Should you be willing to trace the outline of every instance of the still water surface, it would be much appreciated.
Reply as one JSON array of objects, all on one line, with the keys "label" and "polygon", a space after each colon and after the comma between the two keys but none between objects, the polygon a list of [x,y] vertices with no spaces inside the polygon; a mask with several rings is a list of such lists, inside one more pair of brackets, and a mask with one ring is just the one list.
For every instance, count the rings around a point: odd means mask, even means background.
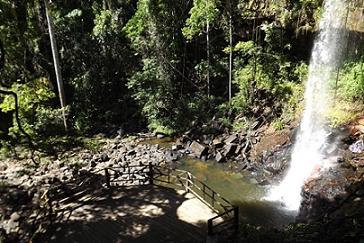
[{"label": "still water surface", "polygon": [[262,200],[268,191],[268,187],[258,185],[255,179],[247,172],[242,174],[234,172],[229,168],[229,163],[221,164],[211,161],[204,161],[188,158],[184,158],[179,161],[177,168],[191,172],[197,178],[209,186],[222,196],[228,200],[233,204],[239,206],[240,210],[240,217],[242,222],[254,225],[260,225],[270,227],[280,227],[294,221],[295,213],[286,210],[278,203]]}]

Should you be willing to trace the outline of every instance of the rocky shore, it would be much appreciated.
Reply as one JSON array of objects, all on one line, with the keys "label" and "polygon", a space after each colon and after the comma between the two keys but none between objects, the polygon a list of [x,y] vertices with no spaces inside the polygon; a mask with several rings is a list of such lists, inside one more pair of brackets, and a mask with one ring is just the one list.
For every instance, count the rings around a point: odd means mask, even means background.
[{"label": "rocky shore", "polygon": [[[95,148],[76,147],[63,154],[57,159],[47,158],[38,167],[33,165],[29,159],[18,160],[6,159],[0,163],[0,192],[2,196],[0,200],[0,211],[1,215],[0,236],[16,239],[20,235],[30,238],[31,227],[28,221],[32,219],[34,208],[38,208],[45,191],[52,185],[56,183],[66,183],[84,175],[101,173],[103,168],[116,166],[121,167],[133,165],[146,165],[150,164],[177,167],[181,158],[186,156],[203,160],[213,160],[219,163],[229,162],[237,172],[248,170],[260,185],[275,184],[283,175],[288,166],[296,128],[286,128],[280,131],[274,131],[265,126],[259,127],[253,124],[249,129],[239,132],[226,132],[216,129],[204,131],[204,127],[191,130],[177,138],[168,138],[161,134],[140,134],[136,136],[108,138],[101,136],[93,138],[100,145]],[[313,222],[324,219],[331,222],[347,217],[347,212],[354,217],[364,217],[364,212],[356,210],[364,200],[363,188],[364,160],[363,132],[361,123],[356,122],[332,131],[332,139],[336,139],[339,145],[334,150],[327,148],[328,154],[337,154],[337,165],[307,181],[302,192],[304,197],[298,218],[298,222]],[[363,223],[358,219],[357,223],[363,227]]]}]

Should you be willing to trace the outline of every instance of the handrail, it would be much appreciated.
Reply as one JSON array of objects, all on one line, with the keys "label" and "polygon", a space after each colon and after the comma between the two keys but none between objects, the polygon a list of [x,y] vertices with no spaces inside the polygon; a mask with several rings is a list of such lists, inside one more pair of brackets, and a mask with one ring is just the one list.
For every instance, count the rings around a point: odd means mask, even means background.
[{"label": "handrail", "polygon": [[[190,172],[177,169],[176,170],[172,170],[168,168],[157,167],[154,172],[154,176],[157,176],[153,180],[161,181],[167,183],[172,183],[171,177],[177,179],[181,186],[188,192],[194,193],[195,197],[215,211],[218,215],[208,220],[207,224],[208,226],[207,232],[208,236],[212,236],[227,230],[232,229],[234,234],[238,233],[239,217],[239,208],[234,206],[226,199],[216,192],[210,187],[203,182],[199,180],[192,174]],[[216,204],[220,206],[223,211],[222,213],[216,208]],[[167,182],[158,178],[163,176],[167,177]],[[211,204],[206,200],[206,196],[211,199]],[[218,219],[223,220],[223,222],[215,223]],[[202,193],[202,197],[199,193],[198,192]],[[197,185],[198,183],[203,186]],[[167,171],[162,171],[164,169]]]},{"label": "handrail", "polygon": [[221,231],[215,229],[224,225],[226,221],[223,221],[219,223],[215,224],[213,223],[218,219],[223,219],[225,216],[230,214],[233,213],[233,217],[229,219],[233,221],[232,225],[228,226],[222,229],[225,230],[232,229],[235,235],[236,233],[237,235],[239,223],[239,207],[235,207],[231,209],[226,211],[225,212],[214,217],[209,219],[208,222],[208,235],[211,236],[216,234],[220,232]]},{"label": "handrail", "polygon": [[[109,188],[116,186],[139,185],[152,185],[156,182],[165,183],[180,187],[186,191],[192,193],[199,200],[216,212],[218,215],[208,220],[207,224],[208,226],[207,234],[210,236],[215,235],[222,231],[233,228],[235,233],[237,233],[239,221],[239,208],[234,206],[226,199],[203,182],[198,179],[190,172],[178,169],[173,169],[150,164],[144,165],[109,166],[92,172],[100,176],[102,171],[104,172],[104,183],[99,185],[103,185]],[[79,185],[91,180],[92,178],[87,177],[80,180],[73,180]],[[53,214],[52,203],[52,199],[49,200],[49,215]],[[224,221],[222,222],[214,223],[219,219]]]}]

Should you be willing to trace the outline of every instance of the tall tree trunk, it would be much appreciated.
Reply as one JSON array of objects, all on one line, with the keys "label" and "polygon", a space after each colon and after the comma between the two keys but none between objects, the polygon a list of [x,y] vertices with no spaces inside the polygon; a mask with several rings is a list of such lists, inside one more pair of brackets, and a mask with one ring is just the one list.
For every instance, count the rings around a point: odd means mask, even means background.
[{"label": "tall tree trunk", "polygon": [[50,40],[53,57],[55,71],[56,75],[58,90],[61,105],[62,111],[63,120],[65,129],[67,132],[67,125],[65,113],[65,105],[66,107],[65,95],[63,86],[63,82],[60,68],[59,59],[56,41],[54,36],[53,23],[51,15],[50,17],[49,9],[49,5],[47,1],[48,0],[44,0],[46,14],[48,26]]},{"label": "tall tree trunk", "polygon": [[207,19],[206,30],[206,34],[207,50],[207,94],[209,98],[210,96],[210,49],[209,26],[209,19]]},{"label": "tall tree trunk", "polygon": [[229,88],[229,102],[231,101],[232,97],[232,65],[233,49],[233,45],[232,28],[232,11],[231,0],[229,2],[230,11],[229,21],[229,43],[230,47],[229,52]]}]

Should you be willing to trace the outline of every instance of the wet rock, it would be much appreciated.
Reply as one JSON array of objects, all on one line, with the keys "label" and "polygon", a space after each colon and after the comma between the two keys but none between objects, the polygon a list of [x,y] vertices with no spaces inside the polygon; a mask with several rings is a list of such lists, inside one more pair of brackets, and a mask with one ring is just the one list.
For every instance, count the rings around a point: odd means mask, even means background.
[{"label": "wet rock", "polygon": [[192,151],[197,158],[202,158],[202,156],[206,155],[208,152],[208,148],[205,146],[195,141],[193,141],[190,146],[191,151]]},{"label": "wet rock", "polygon": [[237,146],[234,153],[235,155],[239,155],[240,154],[242,150],[242,146],[238,145]]},{"label": "wet rock", "polygon": [[18,212],[15,212],[11,214],[10,219],[11,221],[16,222],[20,219],[20,216]]},{"label": "wet rock", "polygon": [[166,134],[159,132],[157,132],[156,135],[157,138],[160,139],[167,137],[166,136]]},{"label": "wet rock", "polygon": [[172,150],[176,151],[179,150],[183,149],[183,148],[182,144],[176,144],[172,146]]},{"label": "wet rock", "polygon": [[215,160],[219,163],[221,163],[225,161],[225,159],[223,155],[219,152],[218,152],[215,157]]},{"label": "wet rock", "polygon": [[229,144],[234,143],[238,141],[238,135],[236,134],[232,134],[234,135],[231,135],[224,140],[225,145],[226,144]]},{"label": "wet rock", "polygon": [[236,150],[237,146],[237,144],[228,144],[224,146],[224,156],[228,157],[229,156],[234,154]]},{"label": "wet rock", "polygon": [[223,143],[221,139],[219,138],[215,138],[214,140],[213,138],[212,144],[215,148],[219,148],[223,147]]},{"label": "wet rock", "polygon": [[166,151],[165,156],[166,161],[169,162],[173,162],[178,160],[179,158],[178,153],[177,153],[174,151]]},{"label": "wet rock", "polygon": [[353,144],[349,146],[349,150],[354,153],[360,153],[364,152],[364,142],[363,140],[359,140],[357,141]]},{"label": "wet rock", "polygon": [[297,219],[300,221],[306,221],[318,219],[323,217],[328,212],[332,211],[344,202],[350,193],[347,188],[349,187],[351,182],[347,178],[353,178],[354,174],[353,170],[336,168],[331,168],[326,172],[322,175],[318,177],[309,179],[307,183],[306,183],[302,192],[303,197],[303,201],[300,208],[300,212]]}]

